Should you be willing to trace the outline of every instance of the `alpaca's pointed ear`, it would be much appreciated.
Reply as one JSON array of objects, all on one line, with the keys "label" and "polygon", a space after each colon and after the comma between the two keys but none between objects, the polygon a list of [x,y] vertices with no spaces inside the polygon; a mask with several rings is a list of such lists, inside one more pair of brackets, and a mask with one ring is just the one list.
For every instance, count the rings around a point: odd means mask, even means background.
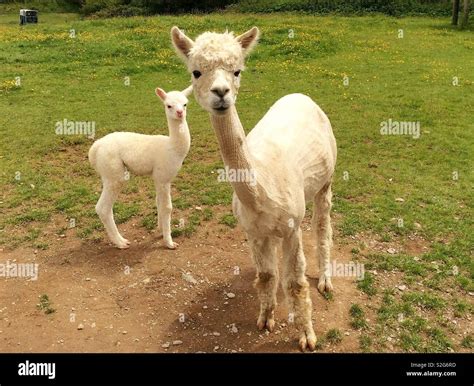
[{"label": "alpaca's pointed ear", "polygon": [[193,90],[193,86],[192,85],[190,86],[181,92],[186,96],[187,97],[188,97],[192,94]]},{"label": "alpaca's pointed ear", "polygon": [[164,101],[167,97],[167,96],[166,92],[162,89],[158,87],[158,88],[155,89],[155,92],[158,97]]},{"label": "alpaca's pointed ear", "polygon": [[181,58],[186,62],[187,62],[190,50],[194,46],[194,42],[181,31],[178,27],[174,26],[171,30],[171,37],[173,45],[176,51]]},{"label": "alpaca's pointed ear", "polygon": [[253,27],[253,28],[246,32],[236,38],[237,40],[240,44],[242,48],[245,55],[248,55],[252,50],[257,43],[260,35],[260,31],[257,27]]}]

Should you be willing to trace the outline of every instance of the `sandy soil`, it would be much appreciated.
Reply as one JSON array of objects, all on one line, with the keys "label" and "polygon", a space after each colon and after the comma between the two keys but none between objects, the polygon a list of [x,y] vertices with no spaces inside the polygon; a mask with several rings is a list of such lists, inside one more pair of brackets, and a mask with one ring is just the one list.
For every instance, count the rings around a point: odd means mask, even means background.
[{"label": "sandy soil", "polygon": [[[63,238],[54,235],[55,224],[51,224],[52,241],[47,251],[21,248],[12,251],[4,250],[0,252],[1,261],[39,263],[39,278],[35,281],[23,278],[8,278],[3,281],[0,297],[0,350],[11,352],[272,352],[297,352],[297,333],[288,320],[288,312],[281,288],[278,295],[279,303],[276,315],[277,327],[274,333],[259,332],[256,327],[258,304],[256,292],[252,285],[255,273],[244,234],[240,228],[231,229],[212,220],[203,223],[190,238],[182,237],[175,239],[179,244],[178,250],[167,250],[161,240],[137,225],[138,220],[132,220],[120,226],[122,234],[134,242],[129,250],[118,250],[106,241],[94,243],[82,241],[75,236],[74,230],[68,230]],[[333,300],[327,301],[316,289],[318,274],[312,234],[308,218],[304,225],[304,238],[313,307],[313,317],[316,334],[320,336],[332,328],[338,328],[345,334],[342,343],[324,350],[345,352],[358,351],[358,334],[349,327],[349,308],[352,302],[364,302],[367,297],[357,289],[353,278],[334,278],[335,291]],[[351,259],[350,246],[339,247],[336,241],[332,257],[339,262],[347,262]],[[47,315],[37,307],[39,296],[47,293],[55,312]]]}]

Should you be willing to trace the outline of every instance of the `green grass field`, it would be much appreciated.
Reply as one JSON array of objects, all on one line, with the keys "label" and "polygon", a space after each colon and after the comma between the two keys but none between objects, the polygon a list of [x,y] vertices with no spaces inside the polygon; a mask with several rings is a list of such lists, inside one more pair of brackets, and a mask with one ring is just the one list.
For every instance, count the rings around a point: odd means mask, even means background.
[{"label": "green grass field", "polygon": [[[65,223],[56,229],[59,235],[73,218],[78,238],[92,241],[105,235],[94,210],[100,188],[99,178],[88,164],[87,151],[93,140],[83,136],[55,135],[56,121],[95,121],[97,138],[114,131],[132,131],[165,134],[167,130],[162,106],[153,88],[184,89],[191,79],[170,46],[169,29],[176,24],[193,37],[206,30],[234,30],[239,33],[257,24],[263,35],[243,74],[238,106],[244,127],[249,131],[278,98],[293,91],[308,94],[322,107],[332,122],[338,144],[338,162],[333,191],[338,245],[348,243],[353,235],[364,233],[378,242],[404,242],[415,234],[425,240],[429,248],[415,260],[409,254],[366,253],[364,244],[353,250],[354,258],[366,264],[366,269],[401,273],[403,284],[420,283],[420,289],[402,294],[382,293],[380,280],[369,273],[358,287],[369,296],[384,296],[381,305],[375,310],[378,322],[361,337],[361,350],[381,350],[385,328],[398,328],[403,351],[444,351],[461,348],[448,339],[450,328],[442,318],[448,313],[469,321],[472,316],[473,268],[473,183],[474,126],[472,112],[474,87],[473,30],[458,31],[449,27],[447,19],[420,18],[301,16],[293,14],[263,15],[220,14],[100,20],[80,20],[76,14],[41,14],[40,24],[19,28],[16,14],[0,15],[0,183],[2,187],[0,230],[0,241],[4,248],[29,247],[48,249],[48,237],[42,229],[57,218]],[[173,202],[177,210],[202,205],[210,217],[214,205],[227,205],[230,212],[231,186],[217,182],[215,171],[222,166],[216,140],[206,114],[192,98],[187,114],[192,137],[192,148],[176,181]],[[154,191],[150,179],[132,178],[115,208],[119,223],[138,216],[145,231],[154,227]],[[420,136],[380,134],[381,121],[419,122]],[[472,349],[472,331],[468,332],[464,348]],[[358,312],[353,325],[367,329]],[[235,224],[227,215],[221,222]],[[191,228],[200,222],[190,217]],[[130,86],[125,85],[125,77],[130,77]],[[402,311],[406,319],[396,319]]]}]

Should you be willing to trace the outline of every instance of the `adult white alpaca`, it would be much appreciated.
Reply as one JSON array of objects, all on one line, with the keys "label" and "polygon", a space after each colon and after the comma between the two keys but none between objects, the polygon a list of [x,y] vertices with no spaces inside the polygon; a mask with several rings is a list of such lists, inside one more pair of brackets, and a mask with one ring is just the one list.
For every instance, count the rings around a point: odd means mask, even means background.
[{"label": "adult white alpaca", "polygon": [[311,320],[312,308],[305,271],[306,265],[302,242],[301,223],[305,214],[305,203],[314,200],[313,228],[316,236],[320,271],[318,288],[321,292],[332,289],[330,274],[330,249],[332,237],[330,219],[331,197],[331,181],[336,161],[336,143],[329,120],[322,110],[307,96],[300,94],[287,95],[276,102],[246,138],[236,110],[235,102],[240,84],[240,74],[244,67],[244,60],[258,40],[259,31],[256,27],[235,38],[231,32],[221,34],[205,32],[194,41],[174,26],[171,31],[172,42],[192,74],[194,94],[199,104],[210,113],[211,122],[218,140],[224,164],[230,169],[245,170],[257,179],[233,182],[233,211],[247,234],[257,272],[255,284],[260,299],[260,311],[257,323],[259,329],[267,328],[271,332],[274,328],[274,313],[278,283],[278,264],[277,247],[282,241],[283,261],[283,287],[289,302],[290,313],[300,333],[299,346],[303,349],[315,349],[316,339]]},{"label": "adult white alpaca", "polygon": [[121,236],[114,221],[113,212],[113,205],[117,198],[122,182],[128,179],[129,172],[138,175],[152,175],[156,190],[157,217],[158,231],[163,233],[164,242],[168,248],[173,249],[178,245],[172,241],[170,225],[172,206],[170,191],[171,182],[180,169],[190,147],[190,135],[186,119],[187,96],[192,93],[192,86],[181,92],[177,91],[166,92],[160,88],[156,88],[155,93],[162,99],[165,109],[169,131],[169,136],[159,135],[146,135],[129,132],[117,132],[109,134],[95,142],[89,150],[89,161],[101,177],[103,185],[102,193],[96,205],[96,210],[102,222],[111,241],[120,249],[129,248],[130,242]]}]

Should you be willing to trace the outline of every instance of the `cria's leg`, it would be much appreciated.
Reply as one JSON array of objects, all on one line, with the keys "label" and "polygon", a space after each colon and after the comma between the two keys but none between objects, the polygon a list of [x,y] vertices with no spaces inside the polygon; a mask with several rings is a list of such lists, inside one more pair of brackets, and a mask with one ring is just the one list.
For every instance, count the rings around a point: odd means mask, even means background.
[{"label": "cria's leg", "polygon": [[317,251],[317,257],[319,261],[319,277],[318,290],[322,293],[325,291],[333,291],[333,286],[331,280],[330,251],[332,244],[332,231],[330,213],[332,203],[331,201],[332,197],[331,184],[327,183],[315,196],[312,223],[312,227],[316,237]]},{"label": "cria's leg", "polygon": [[270,332],[273,331],[275,325],[274,316],[274,310],[276,306],[276,296],[278,285],[278,268],[276,248],[277,244],[277,240],[272,238],[267,237],[262,239],[248,238],[252,252],[252,256],[257,268],[256,277],[254,285],[257,290],[260,303],[260,310],[257,323],[257,327],[261,330],[266,327]]},{"label": "cria's leg", "polygon": [[314,351],[316,343],[316,336],[314,332],[311,319],[312,309],[312,305],[309,293],[309,286],[305,275],[306,263],[303,249],[301,229],[298,227],[294,232],[283,240],[283,278],[282,282],[285,293],[288,300],[290,312],[290,318],[292,318],[300,334],[299,345],[302,350],[308,349]]},{"label": "cria's leg", "polygon": [[122,237],[119,232],[113,217],[113,206],[120,189],[120,182],[116,182],[105,180],[103,180],[103,189],[100,197],[96,205],[96,211],[105,228],[109,238],[118,248],[123,249],[128,248],[130,244],[128,240]]},{"label": "cria's leg", "polygon": [[156,197],[157,215],[157,233],[158,237],[161,237],[163,234],[163,230],[161,222],[160,209],[159,190],[158,186],[155,186],[156,190]]},{"label": "cria's leg", "polygon": [[172,242],[171,231],[171,213],[172,209],[171,192],[171,187],[169,183],[157,187],[157,197],[159,202],[160,212],[160,217],[159,221],[161,224],[161,228],[163,232],[163,238],[166,246],[170,249],[175,249],[179,244]]}]

